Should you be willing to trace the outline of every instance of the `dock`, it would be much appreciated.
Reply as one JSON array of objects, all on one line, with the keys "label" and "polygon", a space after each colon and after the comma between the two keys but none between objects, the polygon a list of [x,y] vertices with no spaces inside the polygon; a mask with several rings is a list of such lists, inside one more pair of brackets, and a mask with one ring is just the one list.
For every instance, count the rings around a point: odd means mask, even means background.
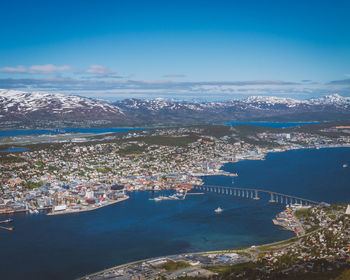
[{"label": "dock", "polygon": [[125,196],[127,197],[120,198],[116,200],[112,200],[102,205],[94,205],[89,207],[85,207],[80,209],[69,209],[61,211],[55,211],[47,213],[46,215],[50,216],[53,215],[59,215],[77,213],[91,211],[95,210],[115,204],[121,202],[130,198],[129,196]]}]

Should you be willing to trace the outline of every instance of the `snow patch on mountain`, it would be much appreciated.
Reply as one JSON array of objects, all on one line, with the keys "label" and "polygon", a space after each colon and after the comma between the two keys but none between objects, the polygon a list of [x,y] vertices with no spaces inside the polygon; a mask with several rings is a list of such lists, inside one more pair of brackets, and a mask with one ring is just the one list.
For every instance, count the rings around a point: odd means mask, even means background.
[{"label": "snow patch on mountain", "polygon": [[311,99],[310,101],[312,104],[316,104],[335,105],[350,105],[350,97],[344,97],[338,94],[333,94],[329,95],[325,95],[327,96]]},{"label": "snow patch on mountain", "polygon": [[80,110],[91,111],[95,110],[106,113],[119,114],[125,114],[119,107],[106,103],[104,103],[94,100],[73,95],[67,95],[56,93],[30,92],[11,90],[0,90],[0,112],[9,112],[21,114],[43,110],[49,110],[49,112],[56,114],[61,114],[70,113],[74,110]]}]

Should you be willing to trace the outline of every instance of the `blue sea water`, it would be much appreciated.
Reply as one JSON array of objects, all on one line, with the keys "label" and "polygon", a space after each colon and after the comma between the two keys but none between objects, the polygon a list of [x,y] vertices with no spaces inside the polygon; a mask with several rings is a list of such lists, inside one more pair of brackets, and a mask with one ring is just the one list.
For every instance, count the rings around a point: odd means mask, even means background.
[{"label": "blue sea water", "polygon": [[[71,279],[116,265],[145,258],[185,252],[203,251],[247,246],[286,239],[294,235],[274,225],[271,220],[276,214],[284,209],[283,205],[268,203],[265,198],[258,201],[211,193],[200,195],[189,195],[185,201],[153,201],[148,199],[161,193],[138,192],[130,194],[129,200],[94,211],[76,214],[53,216],[23,214],[13,216],[15,229],[11,232],[0,230],[1,249],[0,254],[0,279]],[[350,202],[350,168],[343,168],[342,164],[350,162],[350,148],[337,148],[336,149],[300,150],[269,154],[265,161],[243,161],[223,166],[226,171],[238,172],[239,177],[234,178],[234,186],[261,188],[300,196],[314,200],[333,202]],[[232,185],[232,178],[221,176],[204,177],[206,185]],[[213,211],[219,206],[225,210],[220,215]]]},{"label": "blue sea water", "polygon": [[285,123],[279,122],[229,122],[225,124],[228,125],[248,125],[259,126],[268,127],[279,128],[292,127],[304,125],[310,125],[318,123],[319,122],[289,122]]},{"label": "blue sea water", "polygon": [[[350,168],[343,168],[344,163],[350,165],[350,148],[325,148],[323,149],[313,149],[293,150],[280,153],[269,153],[265,160],[246,160],[235,163],[228,163],[223,168],[224,170],[240,174],[235,180],[235,186],[242,187],[252,187],[279,192],[318,201],[325,201],[331,203],[345,202],[350,202]],[[227,185],[231,184],[231,178],[215,176],[207,178],[206,183],[214,185],[218,183]]]},{"label": "blue sea water", "polygon": [[[63,128],[59,129],[18,129],[4,130],[0,130],[0,137],[8,137],[28,135],[54,134],[61,133],[93,133],[95,134],[111,132],[119,132],[131,130],[138,130],[143,128]],[[273,127],[277,128],[286,127],[290,127],[302,125],[306,125],[315,124],[315,122],[290,122],[286,123],[274,122],[230,122],[225,125],[243,125],[245,124],[257,126]]]},{"label": "blue sea water", "polygon": [[0,152],[6,153],[19,152],[27,151],[28,149],[26,148],[16,147],[13,147],[9,148],[0,150]]},{"label": "blue sea water", "polygon": [[11,137],[15,136],[32,135],[51,134],[64,133],[90,133],[97,134],[111,132],[120,132],[132,130],[137,130],[141,128],[63,128],[61,129],[18,129],[4,130],[0,130],[0,137]]}]

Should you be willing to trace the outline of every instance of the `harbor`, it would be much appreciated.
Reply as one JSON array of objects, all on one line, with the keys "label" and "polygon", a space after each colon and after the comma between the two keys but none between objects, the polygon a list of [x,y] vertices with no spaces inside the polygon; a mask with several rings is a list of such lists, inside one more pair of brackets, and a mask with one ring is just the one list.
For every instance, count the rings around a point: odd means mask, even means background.
[{"label": "harbor", "polygon": [[[7,241],[0,253],[2,264],[9,269],[0,273],[6,279],[23,279],[24,273],[34,279],[42,280],[51,279],[73,279],[111,267],[139,260],[189,252],[209,251],[262,244],[284,240],[295,236],[294,232],[273,225],[272,219],[279,213],[285,210],[285,203],[268,203],[269,198],[257,200],[211,192],[193,190],[188,193],[185,200],[163,200],[159,203],[148,199],[163,196],[171,196],[175,191],[160,188],[156,190],[130,192],[130,198],[122,203],[118,203],[92,211],[77,213],[73,215],[60,215],[46,216],[42,210],[39,214],[19,213],[15,215],[2,215],[3,219],[14,218],[16,229],[10,233],[6,230],[1,230],[0,235],[5,236]],[[349,149],[340,148],[336,149],[300,150],[268,154],[265,161],[241,161],[233,164],[227,163],[222,167],[225,171],[239,173],[232,186],[232,177],[218,176],[209,176],[201,177],[205,185],[225,185],[229,187],[241,188],[253,186],[279,193],[320,201],[339,202],[349,195],[348,183],[349,179],[348,168],[341,167],[349,156]],[[42,267],[45,267],[45,276],[37,277],[39,273],[35,260],[42,260]],[[15,262],[22,262],[21,271],[15,269]],[[312,178],[314,185],[306,187],[306,183]],[[214,212],[219,207],[224,210],[219,214]],[[334,186],[331,192],[328,187],[330,183]],[[189,195],[193,193],[204,193],[204,195]],[[21,254],[14,253],[14,247]],[[51,258],[45,257],[51,253]],[[25,231],[26,238],[22,239]],[[32,256],[29,260],[28,253]]]}]

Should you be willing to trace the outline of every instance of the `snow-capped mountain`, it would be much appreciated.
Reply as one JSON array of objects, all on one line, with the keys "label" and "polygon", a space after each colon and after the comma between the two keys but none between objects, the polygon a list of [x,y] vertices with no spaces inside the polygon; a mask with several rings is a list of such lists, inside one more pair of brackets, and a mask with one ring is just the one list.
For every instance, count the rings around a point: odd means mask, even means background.
[{"label": "snow-capped mountain", "polygon": [[0,90],[0,124],[3,128],[8,122],[16,122],[30,124],[40,122],[45,124],[45,121],[71,121],[76,123],[87,121],[100,122],[107,121],[111,125],[119,126],[172,125],[180,125],[214,123],[230,121],[246,121],[263,120],[286,121],[329,120],[335,120],[350,119],[350,98],[334,94],[308,100],[300,100],[270,96],[252,96],[244,100],[235,99],[223,102],[181,102],[159,98],[151,100],[135,99],[127,99],[113,103],[109,103],[84,97],[72,95],[66,95],[55,93],[29,92],[10,90]]},{"label": "snow-capped mountain", "polygon": [[246,99],[246,103],[254,103],[267,105],[271,105],[271,106],[279,104],[279,105],[283,104],[287,106],[288,107],[294,107],[298,105],[308,103],[308,101],[304,100],[298,100],[290,98],[277,97],[271,96],[251,96]]},{"label": "snow-capped mountain", "polygon": [[236,99],[224,102],[175,102],[162,99],[147,100],[135,99],[128,99],[113,103],[129,115],[135,116],[149,123],[157,122],[170,124],[175,123],[191,124],[189,123],[202,123],[219,122],[231,120],[276,120],[286,121],[313,120],[325,120],[350,119],[350,98],[344,97],[334,94],[323,97],[306,100],[269,96],[252,96],[242,100]]},{"label": "snow-capped mountain", "polygon": [[332,105],[345,106],[349,106],[350,104],[350,97],[344,97],[338,94],[334,94],[330,95],[327,95],[323,97],[315,98],[310,100],[310,103],[315,104]]},{"label": "snow-capped mountain", "polygon": [[114,103],[117,106],[123,108],[123,110],[144,110],[150,112],[169,111],[188,110],[199,111],[203,110],[201,106],[204,103],[194,103],[180,102],[168,101],[162,98],[157,98],[152,100],[134,99],[127,99]]},{"label": "snow-capped mountain", "polygon": [[29,92],[10,90],[0,90],[0,119],[14,119],[18,120],[27,119],[58,119],[81,119],[108,118],[112,116],[116,117],[124,115],[123,111],[119,108],[117,106],[82,97],[71,95],[67,95],[55,93]]},{"label": "snow-capped mountain", "polygon": [[307,100],[300,100],[289,98],[278,97],[270,96],[252,96],[247,98],[246,101],[248,103],[259,103],[269,105],[275,105],[280,104],[278,105],[284,104],[289,107],[294,107],[302,104],[305,105],[336,105],[345,106],[350,105],[350,97],[344,97],[338,94],[327,95],[322,97],[314,98]]}]

